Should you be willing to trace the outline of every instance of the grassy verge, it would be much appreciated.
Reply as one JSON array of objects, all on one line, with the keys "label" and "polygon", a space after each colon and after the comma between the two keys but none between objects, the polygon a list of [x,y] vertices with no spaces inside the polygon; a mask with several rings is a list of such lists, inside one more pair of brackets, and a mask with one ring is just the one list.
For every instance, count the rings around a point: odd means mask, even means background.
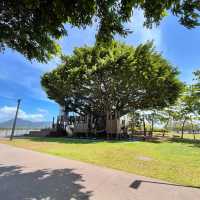
[{"label": "grassy verge", "polygon": [[59,156],[82,161],[108,167],[146,176],[160,179],[184,185],[193,186],[200,186],[200,141],[193,142],[191,139],[179,140],[175,139],[173,140],[150,142],[128,142],[118,141],[114,142],[104,141],[78,140],[63,138],[25,138],[23,139],[16,139],[12,141],[6,140],[0,140],[0,142],[15,146],[33,150]]}]

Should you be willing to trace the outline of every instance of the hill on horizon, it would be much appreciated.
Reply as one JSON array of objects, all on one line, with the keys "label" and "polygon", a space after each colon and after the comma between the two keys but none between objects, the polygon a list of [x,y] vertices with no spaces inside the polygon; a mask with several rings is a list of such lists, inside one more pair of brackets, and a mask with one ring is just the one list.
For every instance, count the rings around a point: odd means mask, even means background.
[{"label": "hill on horizon", "polygon": [[[51,127],[51,122],[46,121],[42,121],[36,122],[31,121],[18,118],[16,122],[16,128],[39,128],[37,129],[43,128],[47,128]],[[12,128],[13,123],[13,119],[9,120],[3,122],[0,122],[0,128]]]}]

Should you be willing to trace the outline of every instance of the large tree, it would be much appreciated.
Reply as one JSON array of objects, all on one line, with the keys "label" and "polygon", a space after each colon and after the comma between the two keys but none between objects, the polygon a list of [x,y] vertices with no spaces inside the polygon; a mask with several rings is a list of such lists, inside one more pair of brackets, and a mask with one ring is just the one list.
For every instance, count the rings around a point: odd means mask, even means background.
[{"label": "large tree", "polygon": [[58,47],[54,41],[67,34],[64,24],[68,23],[74,26],[83,28],[95,22],[98,22],[98,32],[97,37],[98,41],[109,41],[117,33],[125,36],[129,31],[124,28],[124,23],[129,21],[135,9],[140,9],[144,12],[145,20],[144,26],[150,27],[154,24],[159,24],[163,17],[169,12],[178,17],[180,23],[188,28],[192,28],[199,25],[200,0],[167,0],[165,1],[153,0],[101,0],[22,0],[0,0],[0,51],[3,51],[7,47],[12,48],[25,55],[29,59],[37,59],[38,61],[45,62],[58,52]]},{"label": "large tree", "polygon": [[181,83],[177,77],[178,71],[172,67],[170,63],[154,50],[152,43],[140,45],[136,48],[117,42],[112,42],[108,49],[106,46],[85,47],[75,49],[73,55],[62,57],[62,64],[52,71],[45,74],[44,75],[41,82],[49,97],[65,108],[66,112],[76,112],[82,115],[91,114],[98,117],[105,117],[107,113],[117,118],[133,110],[142,109],[159,109],[173,104],[178,97],[182,87]]}]

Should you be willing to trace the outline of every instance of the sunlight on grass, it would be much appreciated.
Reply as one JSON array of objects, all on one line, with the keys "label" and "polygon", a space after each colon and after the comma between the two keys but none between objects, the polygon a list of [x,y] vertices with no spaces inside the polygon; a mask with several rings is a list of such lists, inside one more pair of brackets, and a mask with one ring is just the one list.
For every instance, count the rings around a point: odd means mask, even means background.
[{"label": "sunlight on grass", "polygon": [[76,140],[64,138],[28,138],[24,139],[16,139],[11,142],[7,140],[1,140],[0,142],[15,146],[59,156],[91,163],[137,174],[160,179],[184,185],[200,186],[200,143],[198,142],[194,143],[186,141],[181,142],[173,141],[164,141],[156,143],[152,142],[130,142],[118,141],[114,142],[104,141]]}]

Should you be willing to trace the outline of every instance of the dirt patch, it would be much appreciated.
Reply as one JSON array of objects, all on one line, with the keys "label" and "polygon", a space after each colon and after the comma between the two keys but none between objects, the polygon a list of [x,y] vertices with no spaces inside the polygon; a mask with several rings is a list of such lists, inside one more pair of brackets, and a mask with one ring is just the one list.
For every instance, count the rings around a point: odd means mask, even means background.
[{"label": "dirt patch", "polygon": [[139,156],[138,159],[144,161],[149,161],[154,160],[152,158],[144,156]]}]

